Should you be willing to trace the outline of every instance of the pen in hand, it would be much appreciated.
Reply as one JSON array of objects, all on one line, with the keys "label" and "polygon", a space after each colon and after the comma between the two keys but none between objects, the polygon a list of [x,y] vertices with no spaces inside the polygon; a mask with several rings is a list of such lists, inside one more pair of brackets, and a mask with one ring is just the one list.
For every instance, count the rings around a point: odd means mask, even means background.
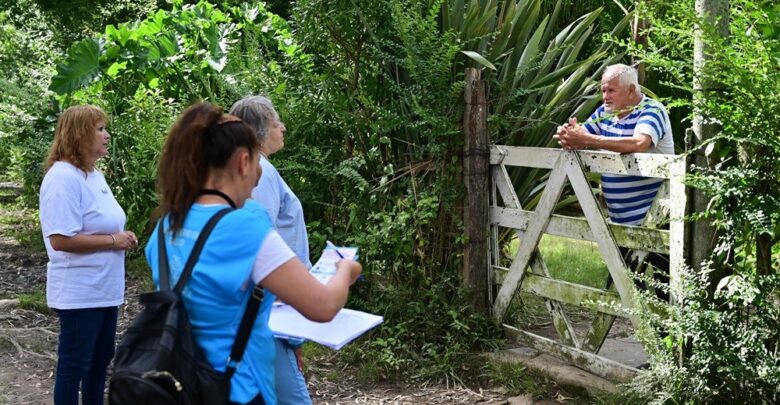
[{"label": "pen in hand", "polygon": [[[332,241],[326,240],[326,245],[335,251],[338,256],[342,259],[346,259],[345,258],[341,253],[337,247],[331,242]],[[363,274],[360,274],[357,279],[357,281],[360,281],[364,279],[364,278]]]},{"label": "pen in hand", "polygon": [[338,256],[342,259],[346,259],[345,258],[340,252],[338,249],[331,241],[327,240],[326,241],[326,245],[335,251]]}]

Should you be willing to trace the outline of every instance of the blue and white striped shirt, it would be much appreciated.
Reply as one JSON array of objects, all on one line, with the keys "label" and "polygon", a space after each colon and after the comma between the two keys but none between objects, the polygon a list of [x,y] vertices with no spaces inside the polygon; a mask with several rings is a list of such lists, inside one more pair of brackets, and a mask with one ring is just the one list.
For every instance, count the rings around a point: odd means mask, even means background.
[{"label": "blue and white striped shirt", "polygon": [[[585,129],[592,134],[610,137],[631,137],[637,132],[651,137],[652,144],[646,153],[674,154],[673,138],[669,117],[662,103],[645,96],[629,115],[621,119],[615,114],[606,112],[603,105],[596,110],[584,125]],[[602,174],[602,190],[606,201],[610,219],[614,223],[629,225],[641,225],[664,179],[633,176]]]}]

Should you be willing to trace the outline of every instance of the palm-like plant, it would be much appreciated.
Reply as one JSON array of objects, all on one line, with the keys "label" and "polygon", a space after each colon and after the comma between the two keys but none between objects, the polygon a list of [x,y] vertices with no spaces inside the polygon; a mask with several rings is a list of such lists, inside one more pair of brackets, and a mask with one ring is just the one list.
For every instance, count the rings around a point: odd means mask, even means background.
[{"label": "palm-like plant", "polygon": [[[589,55],[582,55],[603,10],[603,6],[580,17],[557,32],[558,20],[563,4],[558,0],[552,14],[541,15],[541,0],[512,0],[500,2],[496,0],[451,0],[443,3],[441,10],[442,31],[452,30],[459,34],[463,55],[455,60],[453,74],[460,74],[468,65],[488,68],[486,77],[491,86],[491,110],[494,141],[501,143],[522,146],[550,146],[552,132],[555,126],[573,116],[583,119],[596,107],[600,100],[595,92],[600,72],[607,65],[623,56],[611,53],[610,44],[605,43]],[[518,196],[529,203],[542,177],[538,170],[529,169],[513,173]],[[628,26],[628,18],[623,18],[612,30],[612,35],[617,35]]]}]

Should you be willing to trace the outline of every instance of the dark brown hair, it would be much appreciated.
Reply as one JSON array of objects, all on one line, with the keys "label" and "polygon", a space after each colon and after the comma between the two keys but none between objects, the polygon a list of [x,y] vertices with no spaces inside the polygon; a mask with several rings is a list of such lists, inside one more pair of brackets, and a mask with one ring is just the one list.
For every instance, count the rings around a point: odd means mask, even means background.
[{"label": "dark brown hair", "polygon": [[107,124],[108,118],[104,111],[97,106],[89,105],[76,105],[68,108],[59,115],[56,127],[54,139],[49,151],[45,164],[45,168],[47,172],[56,161],[67,161],[86,173],[94,169],[85,159],[85,153],[86,149],[94,139],[97,123],[101,121]]},{"label": "dark brown hair", "polygon": [[257,139],[251,129],[238,119],[224,120],[221,108],[207,103],[198,103],[186,109],[170,130],[165,143],[158,167],[157,186],[160,199],[159,215],[170,214],[171,230],[175,233],[182,227],[187,213],[203,188],[210,170],[224,168],[237,149],[245,148],[251,153],[256,153],[259,147]]}]

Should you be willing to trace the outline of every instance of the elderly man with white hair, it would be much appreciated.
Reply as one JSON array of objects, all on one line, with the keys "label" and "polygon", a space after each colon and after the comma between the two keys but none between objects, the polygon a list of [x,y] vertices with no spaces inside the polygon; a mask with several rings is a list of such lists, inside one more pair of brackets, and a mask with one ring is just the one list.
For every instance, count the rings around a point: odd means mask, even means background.
[{"label": "elderly man with white hair", "polygon": [[[600,82],[603,102],[583,125],[578,124],[576,118],[571,118],[568,123],[558,127],[557,133],[553,136],[563,148],[570,150],[591,148],[623,153],[651,153],[674,154],[674,146],[669,116],[661,103],[643,94],[638,83],[637,71],[633,67],[622,64],[607,66]],[[602,174],[602,189],[606,202],[610,218],[613,223],[628,225],[641,225],[661,185],[663,180],[638,176],[627,176]]]}]

